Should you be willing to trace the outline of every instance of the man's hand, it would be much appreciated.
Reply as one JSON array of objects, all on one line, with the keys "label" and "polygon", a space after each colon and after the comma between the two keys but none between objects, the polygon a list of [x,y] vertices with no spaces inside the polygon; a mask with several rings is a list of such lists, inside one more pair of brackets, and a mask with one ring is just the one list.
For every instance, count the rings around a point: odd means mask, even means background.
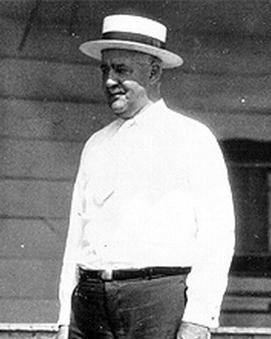
[{"label": "man's hand", "polygon": [[60,325],[58,331],[56,338],[57,339],[68,339],[69,327],[68,325]]},{"label": "man's hand", "polygon": [[182,322],[182,323],[177,334],[177,339],[210,339],[210,335],[209,328],[208,328],[204,326],[188,322]]}]

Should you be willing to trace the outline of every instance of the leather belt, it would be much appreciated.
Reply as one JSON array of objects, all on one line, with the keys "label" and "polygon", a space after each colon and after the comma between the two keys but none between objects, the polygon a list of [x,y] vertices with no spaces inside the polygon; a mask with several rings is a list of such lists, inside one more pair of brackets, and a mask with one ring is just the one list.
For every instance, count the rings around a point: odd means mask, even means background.
[{"label": "leather belt", "polygon": [[79,268],[79,273],[80,281],[93,280],[109,281],[116,280],[142,279],[150,279],[154,278],[170,276],[179,275],[187,275],[191,271],[191,267],[148,267],[140,269],[123,269],[110,271],[102,270],[86,270],[80,267]]}]

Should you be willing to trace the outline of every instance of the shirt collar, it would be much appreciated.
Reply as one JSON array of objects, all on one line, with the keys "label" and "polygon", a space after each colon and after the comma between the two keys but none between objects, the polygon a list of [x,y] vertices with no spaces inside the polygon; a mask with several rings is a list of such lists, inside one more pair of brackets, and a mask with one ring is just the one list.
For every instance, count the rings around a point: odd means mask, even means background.
[{"label": "shirt collar", "polygon": [[164,100],[160,98],[157,102],[153,103],[150,104],[141,109],[141,111],[133,117],[129,119],[125,120],[123,119],[119,119],[120,121],[119,120],[120,125],[125,125],[123,124],[131,125],[131,126],[135,124],[140,126],[142,124],[154,119],[159,119],[159,117],[164,110],[166,106]]}]

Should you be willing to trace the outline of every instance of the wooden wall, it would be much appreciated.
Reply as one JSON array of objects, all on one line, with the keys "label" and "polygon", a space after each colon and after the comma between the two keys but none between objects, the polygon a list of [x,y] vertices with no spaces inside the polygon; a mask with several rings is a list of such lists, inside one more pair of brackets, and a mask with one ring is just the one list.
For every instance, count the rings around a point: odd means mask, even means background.
[{"label": "wooden wall", "polygon": [[[40,17],[33,21],[25,41],[24,34],[35,1],[26,1],[22,9],[13,1],[11,6],[7,1],[0,19],[0,27],[2,34],[0,42],[0,143],[0,190],[1,194],[0,213],[0,270],[1,274],[0,295],[0,322],[56,322],[58,313],[57,292],[60,266],[67,227],[73,180],[77,169],[80,151],[85,140],[94,132],[113,119],[106,105],[101,88],[100,74],[96,64],[78,52],[78,45],[92,35],[98,37],[99,23],[109,3],[103,0],[104,10],[99,10],[99,17],[95,18],[98,1],[83,3],[78,15],[80,19],[91,2],[93,11],[88,15],[93,19],[93,23],[80,27],[77,23],[85,20],[78,20],[73,27],[65,21],[52,22],[48,19],[52,13],[52,8],[43,7],[39,9]],[[271,120],[269,112],[271,102],[269,94],[271,87],[270,64],[271,41],[262,38],[260,46],[253,37],[247,38],[237,36],[233,39],[221,36],[190,32],[183,38],[181,33],[184,28],[174,16],[178,5],[174,1],[174,6],[169,8],[165,21],[172,26],[169,44],[173,49],[182,53],[186,61],[183,68],[168,72],[164,77],[163,94],[169,105],[179,110],[186,109],[188,115],[195,117],[210,126],[219,139],[232,138],[251,138],[259,140],[270,140]],[[271,318],[270,307],[271,284],[270,279],[235,277],[230,278],[228,291],[224,302],[221,320],[223,325],[234,325],[269,326]],[[148,7],[150,12],[159,11],[158,7]],[[63,8],[54,7],[61,12]],[[46,15],[42,17],[43,10]]]},{"label": "wooden wall", "polygon": [[[25,26],[1,17],[1,30],[6,36],[1,40],[0,91],[0,190],[1,194],[0,215],[0,262],[1,282],[0,286],[1,303],[0,322],[33,322],[56,321],[58,312],[57,291],[60,267],[66,234],[73,181],[76,173],[81,149],[85,140],[96,130],[100,128],[112,119],[104,104],[98,78],[98,70],[91,65],[77,63],[69,48],[69,37],[53,30],[33,30],[22,52],[17,51]],[[62,42],[66,48],[61,53],[69,58],[64,62],[52,55]]]}]

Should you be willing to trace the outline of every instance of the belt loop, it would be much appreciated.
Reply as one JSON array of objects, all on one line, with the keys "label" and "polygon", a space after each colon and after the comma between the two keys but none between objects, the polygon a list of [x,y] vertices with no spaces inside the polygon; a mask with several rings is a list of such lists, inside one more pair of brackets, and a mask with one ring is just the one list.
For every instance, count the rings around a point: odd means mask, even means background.
[{"label": "belt loop", "polygon": [[113,275],[114,272],[111,270],[103,270],[101,273],[101,279],[105,281],[110,281],[114,278]]},{"label": "belt loop", "polygon": [[148,280],[151,280],[153,276],[153,268],[151,267],[147,268],[146,271]]}]

